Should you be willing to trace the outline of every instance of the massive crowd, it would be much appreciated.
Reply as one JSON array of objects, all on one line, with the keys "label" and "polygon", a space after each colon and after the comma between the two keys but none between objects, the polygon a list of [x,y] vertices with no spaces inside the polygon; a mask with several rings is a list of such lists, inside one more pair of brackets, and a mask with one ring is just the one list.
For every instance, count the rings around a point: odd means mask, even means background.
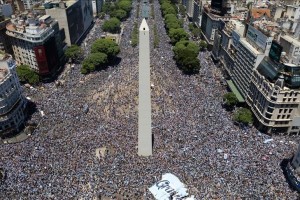
[{"label": "massive crowd", "polygon": [[[135,20],[140,23],[142,19],[135,19],[136,2],[134,2],[131,18],[124,22],[124,32],[121,42],[120,63],[105,70],[84,76],[80,74],[80,64],[70,68],[60,79],[64,79],[64,85],[58,86],[53,83],[44,84],[36,90],[25,89],[25,94],[35,102],[39,111],[43,111],[45,116],[41,117],[38,111],[30,120],[39,124],[31,137],[22,143],[6,145],[0,144],[0,167],[5,169],[7,178],[0,186],[0,199],[87,199],[109,197],[113,199],[154,199],[147,189],[161,178],[161,174],[169,172],[179,177],[188,187],[191,195],[195,195],[196,199],[227,199],[231,198],[264,199],[297,199],[297,194],[289,189],[279,165],[282,159],[291,157],[298,145],[298,137],[274,136],[272,141],[265,144],[264,140],[271,137],[258,132],[255,128],[240,128],[233,124],[230,114],[222,108],[222,95],[227,91],[219,82],[221,75],[210,59],[209,52],[201,52],[199,56],[202,68],[199,75],[189,76],[183,75],[176,66],[160,12],[158,2],[154,0],[155,8],[155,19],[148,20],[151,32],[151,41],[153,41],[152,26],[156,23],[160,39],[159,48],[155,49],[151,48],[151,81],[153,85],[152,94],[152,122],[154,138],[154,147],[153,156],[146,158],[137,156],[138,48],[131,47],[130,42],[131,31]],[[91,33],[83,43],[83,48],[88,52],[90,42],[101,36],[100,23],[95,23]],[[89,110],[84,113],[87,104]]]}]

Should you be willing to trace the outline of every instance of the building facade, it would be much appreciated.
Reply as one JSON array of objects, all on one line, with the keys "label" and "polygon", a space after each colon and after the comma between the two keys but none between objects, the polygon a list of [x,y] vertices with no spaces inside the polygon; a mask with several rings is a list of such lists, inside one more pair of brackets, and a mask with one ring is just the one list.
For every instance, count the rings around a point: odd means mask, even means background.
[{"label": "building facade", "polygon": [[6,31],[6,25],[10,23],[10,19],[7,19],[3,17],[5,16],[0,16],[0,50],[4,51],[9,54],[13,55],[13,52],[11,44],[9,38],[9,36],[7,36]]},{"label": "building facade", "polygon": [[26,117],[25,112],[26,104],[26,100],[22,94],[22,90],[16,73],[16,64],[12,58],[13,57],[6,54],[1,53],[0,56],[0,137],[4,136],[12,132],[17,131],[21,128],[24,123]]},{"label": "building facade", "polygon": [[93,17],[92,0],[75,0],[73,1],[62,1],[58,3],[54,2],[49,2],[44,4],[46,10],[46,14],[49,15],[57,20],[59,24],[59,27],[64,29],[65,35],[65,41],[68,46],[80,43],[84,35],[88,32],[90,28],[93,23]]},{"label": "building facade", "polygon": [[55,74],[60,65],[60,61],[63,59],[64,55],[63,49],[64,47],[61,30],[60,31],[57,21],[54,21],[49,15],[45,15],[39,18],[34,16],[20,17],[11,19],[11,23],[6,26],[6,33],[10,38],[15,58],[18,65],[25,64],[23,65],[28,65],[39,74],[42,78],[51,76]]}]

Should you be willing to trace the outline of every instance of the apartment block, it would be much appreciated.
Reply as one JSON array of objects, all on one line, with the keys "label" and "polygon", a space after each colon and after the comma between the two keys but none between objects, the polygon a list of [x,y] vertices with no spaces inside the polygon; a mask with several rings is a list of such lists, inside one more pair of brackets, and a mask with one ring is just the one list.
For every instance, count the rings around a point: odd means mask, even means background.
[{"label": "apartment block", "polygon": [[23,65],[28,65],[34,70],[42,77],[48,77],[54,75],[57,71],[60,65],[60,61],[63,59],[64,55],[63,49],[65,44],[63,42],[63,32],[59,29],[58,22],[56,21],[48,15],[45,15],[41,17],[30,14],[26,16],[20,16],[11,19],[11,23],[6,26],[6,33],[10,38],[15,58],[18,65],[25,64]]},{"label": "apartment block", "polygon": [[19,130],[23,126],[26,117],[25,110],[27,102],[22,93],[22,89],[19,82],[16,72],[16,64],[10,55],[0,52],[0,137],[4,136],[8,134]]},{"label": "apartment block", "polygon": [[70,0],[72,1],[49,2],[45,3],[44,6],[46,10],[46,14],[49,15],[57,20],[60,28],[63,28],[65,33],[65,41],[68,46],[80,43],[84,35],[88,32],[90,28],[93,23],[93,15],[92,0]]}]

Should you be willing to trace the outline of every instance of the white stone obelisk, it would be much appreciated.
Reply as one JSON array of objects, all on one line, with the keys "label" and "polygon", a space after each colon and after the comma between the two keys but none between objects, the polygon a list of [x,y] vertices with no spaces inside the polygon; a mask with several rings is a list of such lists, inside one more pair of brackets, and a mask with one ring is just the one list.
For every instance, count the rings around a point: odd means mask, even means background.
[{"label": "white stone obelisk", "polygon": [[150,79],[150,47],[149,28],[145,19],[143,19],[139,29],[139,101],[138,110],[139,108],[138,115],[138,156],[152,156],[152,142],[151,119],[151,102]]}]

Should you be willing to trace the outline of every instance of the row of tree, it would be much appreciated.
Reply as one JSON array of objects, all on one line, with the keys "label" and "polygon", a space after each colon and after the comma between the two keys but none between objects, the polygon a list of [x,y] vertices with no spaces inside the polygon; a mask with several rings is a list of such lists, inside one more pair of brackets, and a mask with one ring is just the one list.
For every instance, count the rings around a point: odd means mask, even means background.
[{"label": "row of tree", "polygon": [[105,3],[102,8],[102,10],[103,12],[99,14],[99,17],[104,18],[106,14],[110,16],[110,19],[106,20],[103,25],[102,28],[103,31],[113,33],[120,33],[121,27],[121,21],[122,21],[126,20],[129,16],[132,8],[132,4],[131,0],[120,0],[117,2],[105,2]]},{"label": "row of tree", "polygon": [[176,5],[171,3],[170,0],[160,0],[161,6],[161,11],[165,21],[165,27],[170,38],[171,42],[174,46],[173,50],[175,55],[174,57],[176,61],[178,66],[184,73],[189,74],[194,74],[199,72],[200,68],[200,63],[198,57],[197,59],[200,49],[196,43],[189,41],[189,36],[187,32],[183,28],[183,20],[177,18],[177,9]]},{"label": "row of tree", "polygon": [[133,29],[131,33],[131,46],[136,47],[138,44],[138,35],[139,37],[138,33],[139,35],[138,27],[138,23],[136,22],[135,21]]}]

